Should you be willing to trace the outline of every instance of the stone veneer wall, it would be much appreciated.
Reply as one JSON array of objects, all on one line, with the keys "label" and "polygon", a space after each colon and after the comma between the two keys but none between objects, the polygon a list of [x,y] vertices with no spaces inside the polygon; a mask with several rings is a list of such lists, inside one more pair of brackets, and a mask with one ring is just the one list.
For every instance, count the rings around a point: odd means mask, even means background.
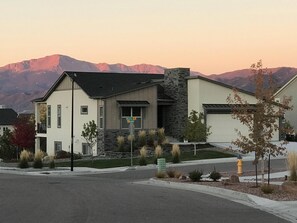
[{"label": "stone veneer wall", "polygon": [[97,154],[99,155],[105,151],[104,135],[104,130],[102,129],[98,129],[98,133],[97,148]]},{"label": "stone veneer wall", "polygon": [[182,139],[188,116],[188,90],[186,77],[190,76],[190,68],[175,68],[173,69],[166,69],[164,75],[164,86],[165,94],[169,96],[174,99],[176,103],[168,108],[166,112],[165,125],[165,132],[166,134],[178,139]]},{"label": "stone veneer wall", "polygon": [[117,149],[117,137],[119,136],[123,136],[125,137],[125,141],[127,141],[127,138],[129,134],[129,130],[115,129],[111,129],[113,130],[105,130],[104,135],[104,151],[116,151]]}]

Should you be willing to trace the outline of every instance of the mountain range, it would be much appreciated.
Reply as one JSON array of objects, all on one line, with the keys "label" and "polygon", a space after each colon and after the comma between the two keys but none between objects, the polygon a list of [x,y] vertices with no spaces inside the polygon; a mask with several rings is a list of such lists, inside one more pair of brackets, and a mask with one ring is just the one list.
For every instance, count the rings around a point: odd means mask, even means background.
[{"label": "mountain range", "polygon": [[[72,71],[106,72],[144,73],[160,74],[164,73],[165,67],[156,65],[144,64],[129,66],[120,63],[116,64],[98,63],[98,64],[74,59],[68,56],[56,54],[37,59],[26,60],[21,62],[9,64],[0,68],[0,104],[12,108],[18,112],[29,111],[33,112],[33,105],[31,102],[34,98],[42,97],[45,93],[65,70]],[[251,79],[252,74],[250,69],[245,69],[219,74],[206,75],[196,71],[191,71],[191,75],[199,75],[233,86],[249,91],[253,92],[253,82]],[[280,87],[293,77],[297,72],[297,68],[286,67],[268,69],[272,72],[273,77],[278,85]]]}]

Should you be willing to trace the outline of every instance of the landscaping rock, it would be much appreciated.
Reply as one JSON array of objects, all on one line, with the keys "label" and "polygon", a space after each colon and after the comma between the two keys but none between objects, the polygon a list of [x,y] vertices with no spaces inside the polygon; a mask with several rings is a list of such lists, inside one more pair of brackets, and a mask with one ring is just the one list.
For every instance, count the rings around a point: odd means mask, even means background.
[{"label": "landscaping rock", "polygon": [[230,178],[230,183],[239,183],[240,181],[239,182],[239,177],[236,175],[231,175]]},{"label": "landscaping rock", "polygon": [[281,187],[282,189],[283,190],[288,192],[292,192],[297,193],[297,182],[295,181],[286,181],[288,182],[284,182]]}]

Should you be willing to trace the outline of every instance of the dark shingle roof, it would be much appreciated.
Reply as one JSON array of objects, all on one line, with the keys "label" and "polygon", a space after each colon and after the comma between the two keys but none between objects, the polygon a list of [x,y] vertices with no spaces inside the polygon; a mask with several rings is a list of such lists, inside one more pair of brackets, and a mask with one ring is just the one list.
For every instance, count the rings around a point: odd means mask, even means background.
[{"label": "dark shingle roof", "polygon": [[13,109],[9,108],[3,108],[1,109],[0,110],[0,125],[13,125],[15,122],[17,118],[17,114]]},{"label": "dark shingle roof", "polygon": [[160,74],[149,74],[127,73],[103,73],[81,72],[72,72],[66,71],[65,73],[70,77],[92,98],[106,98],[115,95],[124,93],[143,88],[153,85],[156,85],[156,80],[163,80],[164,75]]}]

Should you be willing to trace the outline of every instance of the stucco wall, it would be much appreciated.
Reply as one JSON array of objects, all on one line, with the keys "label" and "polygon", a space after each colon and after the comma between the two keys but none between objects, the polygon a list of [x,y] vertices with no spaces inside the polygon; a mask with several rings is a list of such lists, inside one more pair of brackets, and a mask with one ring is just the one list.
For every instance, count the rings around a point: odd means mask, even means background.
[{"label": "stucco wall", "polygon": [[[54,141],[62,141],[62,149],[70,152],[71,140],[71,89],[67,90],[61,90],[55,91],[51,94],[47,101],[47,105],[51,105],[51,127],[47,129],[47,151],[49,155],[54,155]],[[80,136],[83,129],[83,124],[93,120],[97,123],[97,101],[89,98],[81,89],[74,89],[74,144],[74,153],[82,153],[82,143],[86,141]],[[57,128],[57,105],[61,104],[62,123],[61,128]],[[88,115],[82,115],[80,110],[82,105],[88,105]],[[66,82],[70,80],[67,78],[64,81]],[[95,154],[98,152],[95,148]],[[93,147],[96,148],[96,146]]]},{"label": "stucco wall", "polygon": [[281,101],[284,96],[290,97],[288,96],[292,96],[291,106],[292,104],[293,106],[293,110],[289,111],[286,111],[285,115],[285,119],[289,121],[292,126],[294,127],[295,133],[297,133],[297,115],[296,117],[297,109],[297,96],[296,92],[297,84],[297,78],[293,80],[292,81],[292,82],[288,85],[281,91],[277,94],[276,93],[275,97],[280,99]]}]

